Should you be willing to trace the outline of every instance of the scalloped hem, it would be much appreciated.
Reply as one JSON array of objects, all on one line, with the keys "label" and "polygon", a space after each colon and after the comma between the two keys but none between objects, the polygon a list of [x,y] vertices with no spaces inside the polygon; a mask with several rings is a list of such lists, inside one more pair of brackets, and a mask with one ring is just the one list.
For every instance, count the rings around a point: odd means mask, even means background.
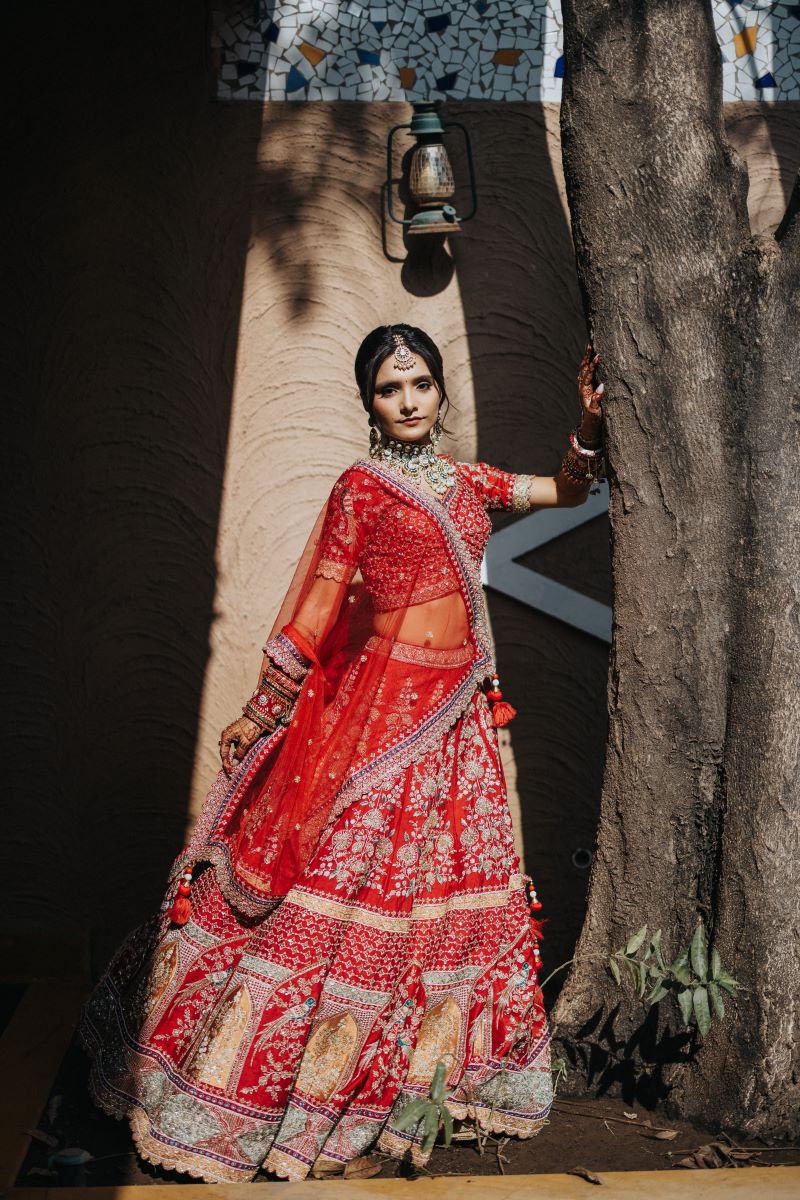
[{"label": "scalloped hem", "polygon": [[211,1163],[206,1155],[199,1154],[185,1147],[167,1147],[149,1132],[149,1119],[143,1110],[137,1108],[127,1114],[133,1142],[139,1156],[152,1165],[201,1179],[205,1182],[220,1184],[251,1182],[261,1169],[259,1163],[242,1170],[220,1163]]},{"label": "scalloped hem", "polygon": [[494,1110],[487,1106],[477,1105],[473,1102],[459,1101],[450,1098],[447,1104],[455,1119],[464,1121],[469,1120],[476,1121],[480,1126],[482,1134],[487,1133],[491,1134],[500,1133],[526,1140],[536,1136],[547,1123],[549,1110],[540,1117],[516,1117],[502,1111]]},{"label": "scalloped hem", "polygon": [[185,1147],[167,1147],[150,1133],[148,1115],[131,1099],[122,1100],[103,1080],[97,1068],[96,1047],[82,1023],[78,1030],[78,1041],[89,1057],[90,1065],[88,1091],[92,1102],[108,1116],[119,1121],[127,1120],[135,1150],[139,1157],[154,1166],[178,1172],[208,1183],[235,1183],[251,1181],[261,1168],[259,1163],[246,1170],[227,1168],[222,1164],[211,1165],[207,1156],[198,1154]]},{"label": "scalloped hem", "polygon": [[[88,1086],[91,1099],[106,1115],[120,1121],[127,1120],[135,1150],[138,1156],[153,1166],[187,1175],[207,1183],[218,1184],[252,1182],[261,1170],[290,1182],[301,1182],[309,1175],[317,1161],[334,1161],[321,1154],[310,1168],[280,1150],[270,1150],[263,1162],[245,1170],[226,1167],[222,1164],[211,1165],[207,1157],[184,1147],[167,1147],[150,1133],[148,1114],[132,1102],[123,1103],[102,1082],[95,1071],[93,1063]],[[341,1162],[341,1167],[343,1173],[345,1164]],[[85,1046],[85,1039],[81,1036],[81,1041]]]},{"label": "scalloped hem", "polygon": [[[278,1148],[271,1149],[261,1164],[241,1169],[210,1163],[207,1157],[184,1147],[166,1147],[163,1142],[150,1134],[148,1115],[132,1101],[124,1102],[104,1084],[96,1071],[93,1051],[82,1029],[78,1038],[92,1060],[88,1088],[91,1099],[107,1115],[117,1120],[127,1120],[136,1152],[144,1160],[154,1166],[173,1171],[214,1184],[252,1182],[261,1170],[290,1182],[301,1182],[309,1176],[315,1164],[306,1165]],[[448,1106],[457,1120],[474,1120],[479,1116],[482,1132],[490,1134],[504,1134],[526,1140],[538,1134],[547,1122],[546,1117],[528,1120],[479,1108],[477,1114],[474,1104],[450,1100]],[[423,1153],[419,1143],[394,1131],[387,1124],[377,1136],[372,1146],[361,1150],[359,1156],[376,1151],[382,1152],[397,1160],[410,1156],[413,1166],[423,1168],[430,1159],[432,1151]],[[323,1153],[314,1161],[332,1161]],[[342,1172],[346,1164],[341,1162]]]},{"label": "scalloped hem", "polygon": [[[546,1117],[529,1120],[508,1115],[492,1114],[490,1109],[484,1109],[485,1117],[481,1116],[480,1124],[482,1135],[505,1134],[527,1140],[537,1135],[547,1122]],[[410,1156],[412,1164],[418,1168],[426,1167],[434,1150],[423,1152],[419,1141],[397,1132],[387,1125],[378,1137],[375,1148],[398,1160]],[[475,1105],[448,1100],[448,1107],[456,1120],[476,1119]]]}]

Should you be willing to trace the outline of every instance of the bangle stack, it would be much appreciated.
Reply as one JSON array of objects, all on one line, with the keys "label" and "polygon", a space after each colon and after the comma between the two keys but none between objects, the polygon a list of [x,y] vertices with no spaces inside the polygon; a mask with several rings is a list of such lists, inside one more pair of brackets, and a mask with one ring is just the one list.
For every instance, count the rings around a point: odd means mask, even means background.
[{"label": "bangle stack", "polygon": [[583,485],[590,483],[601,476],[603,467],[603,450],[601,445],[594,447],[588,447],[582,444],[577,431],[573,431],[570,436],[570,447],[563,460],[561,466],[562,471],[574,482]]},{"label": "bangle stack", "polygon": [[293,679],[275,665],[271,663],[261,678],[260,686],[244,707],[243,714],[255,722],[265,733],[271,733],[281,724],[288,725],[291,719],[291,715],[302,686],[301,682]]}]

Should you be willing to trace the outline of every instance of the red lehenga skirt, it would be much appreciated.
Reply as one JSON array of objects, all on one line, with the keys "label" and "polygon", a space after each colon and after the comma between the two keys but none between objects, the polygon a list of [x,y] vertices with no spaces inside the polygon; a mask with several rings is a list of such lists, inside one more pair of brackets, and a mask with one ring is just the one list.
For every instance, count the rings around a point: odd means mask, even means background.
[{"label": "red lehenga skirt", "polygon": [[[423,1164],[422,1130],[398,1130],[395,1121],[410,1099],[426,1094],[438,1061],[446,1060],[450,1109],[456,1117],[478,1119],[484,1128],[529,1138],[546,1120],[552,1097],[547,1026],[537,987],[534,933],[517,855],[496,736],[484,693],[476,689],[463,714],[409,766],[335,815],[294,887],[262,917],[243,916],[231,901],[219,862],[195,869],[192,919],[180,929],[171,924],[167,908],[126,940],[85,1006],[81,1034],[92,1061],[91,1091],[106,1112],[129,1119],[137,1149],[149,1161],[215,1182],[247,1181],[262,1169],[292,1180],[303,1179],[318,1160],[344,1163],[375,1148]],[[396,643],[389,666],[391,709],[380,714],[380,728],[406,720],[416,697],[446,687],[449,672],[461,670],[467,650],[429,650]],[[375,654],[379,638],[364,648]]]}]

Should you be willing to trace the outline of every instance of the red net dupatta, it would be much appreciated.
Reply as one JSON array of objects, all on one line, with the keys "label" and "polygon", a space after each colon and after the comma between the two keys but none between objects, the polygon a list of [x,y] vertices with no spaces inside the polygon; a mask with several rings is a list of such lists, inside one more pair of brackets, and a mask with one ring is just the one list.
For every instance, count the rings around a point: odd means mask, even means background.
[{"label": "red net dupatta", "polygon": [[[491,672],[491,652],[478,564],[467,549],[445,505],[381,464],[357,463],[339,479],[316,522],[272,632],[284,629],[312,662],[289,725],[258,741],[231,780],[221,772],[198,821],[190,845],[175,866],[211,859],[228,900],[247,914],[258,914],[288,891],[309,861],[327,824],[348,805],[371,790],[377,792],[436,742],[464,710],[477,685]],[[450,590],[435,596],[437,572]]]}]

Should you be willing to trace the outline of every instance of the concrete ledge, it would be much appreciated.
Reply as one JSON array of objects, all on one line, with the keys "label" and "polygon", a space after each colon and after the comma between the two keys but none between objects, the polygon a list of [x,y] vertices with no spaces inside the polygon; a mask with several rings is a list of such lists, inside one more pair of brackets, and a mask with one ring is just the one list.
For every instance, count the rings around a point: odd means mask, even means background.
[{"label": "concrete ledge", "polygon": [[[227,1185],[199,1184],[179,1184],[84,1188],[12,1188],[2,1194],[9,1200],[202,1200],[251,1200],[255,1191],[266,1200],[320,1200],[327,1195],[337,1200],[468,1200],[587,1200],[593,1186],[577,1176],[552,1175],[474,1176],[352,1181],[338,1180]],[[750,1167],[712,1171],[626,1172],[602,1173],[603,1200],[629,1200],[634,1197],[652,1200],[713,1200],[723,1196],[739,1200],[794,1200],[800,1193],[800,1167],[755,1168]]]}]

